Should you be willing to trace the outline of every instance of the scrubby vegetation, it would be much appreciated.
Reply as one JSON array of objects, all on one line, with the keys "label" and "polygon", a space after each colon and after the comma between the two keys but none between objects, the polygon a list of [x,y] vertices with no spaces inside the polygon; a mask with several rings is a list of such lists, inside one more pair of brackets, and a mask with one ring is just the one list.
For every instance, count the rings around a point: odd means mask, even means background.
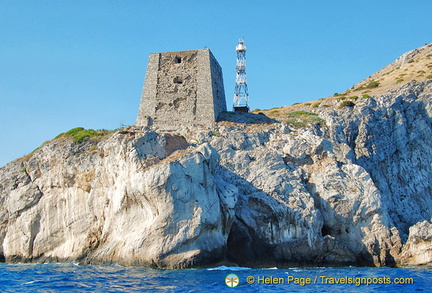
[{"label": "scrubby vegetation", "polygon": [[366,84],[366,88],[369,89],[378,87],[380,84],[378,81],[371,81],[367,86]]},{"label": "scrubby vegetation", "polygon": [[351,101],[343,101],[339,107],[339,109],[341,109],[345,107],[354,107],[355,105],[355,103]]},{"label": "scrubby vegetation", "polygon": [[56,138],[63,137],[71,137],[75,143],[81,143],[93,137],[101,137],[101,138],[113,133],[115,131],[111,131],[103,129],[101,130],[85,129],[82,127],[76,127],[64,133],[59,134]]},{"label": "scrubby vegetation", "polygon": [[377,81],[372,81],[367,84],[368,85],[363,85],[357,88],[356,90],[371,89],[376,88],[381,84]]},{"label": "scrubby vegetation", "polygon": [[326,121],[321,118],[315,113],[299,110],[301,111],[295,111],[288,113],[287,117],[288,118],[283,120],[283,121],[296,128],[300,128],[305,127],[310,123],[317,124],[322,126],[326,126],[325,122]]},{"label": "scrubby vegetation", "polygon": [[[96,143],[109,136],[119,129],[112,130],[100,129],[102,130],[85,129],[82,127],[76,127],[64,133],[59,134],[52,140],[46,141],[39,147],[34,150],[30,153],[22,157],[21,160],[26,161],[30,160],[30,159],[36,151],[40,149],[44,146],[53,141],[66,138],[72,138],[73,142],[78,143],[82,143],[88,140],[91,140],[91,142]],[[94,148],[90,150],[94,150]]]},{"label": "scrubby vegetation", "polygon": [[351,99],[356,100],[360,97],[356,96],[352,96],[348,97],[344,96],[343,96],[336,97],[336,100],[339,101],[347,99]]}]

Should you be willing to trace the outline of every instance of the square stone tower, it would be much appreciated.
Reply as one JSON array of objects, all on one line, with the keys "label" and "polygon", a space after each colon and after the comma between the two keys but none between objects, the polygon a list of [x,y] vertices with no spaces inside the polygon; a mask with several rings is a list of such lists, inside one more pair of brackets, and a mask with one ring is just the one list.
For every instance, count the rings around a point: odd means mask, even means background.
[{"label": "square stone tower", "polygon": [[209,49],[201,49],[175,52],[155,53],[150,54],[148,64],[137,121],[137,125],[144,126],[154,125],[165,130],[175,129],[180,126],[197,124],[207,126],[213,125],[222,111],[226,111],[226,105],[222,69]]}]

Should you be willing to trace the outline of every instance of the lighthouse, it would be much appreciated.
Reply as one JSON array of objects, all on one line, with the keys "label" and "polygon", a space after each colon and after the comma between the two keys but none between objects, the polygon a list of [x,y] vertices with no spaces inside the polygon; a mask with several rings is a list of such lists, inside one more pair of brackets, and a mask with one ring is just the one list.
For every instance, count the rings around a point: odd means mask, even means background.
[{"label": "lighthouse", "polygon": [[236,47],[237,58],[236,59],[236,79],[235,84],[234,97],[233,108],[235,112],[242,112],[249,113],[249,102],[248,87],[246,77],[246,47],[244,44],[244,40],[240,39]]}]

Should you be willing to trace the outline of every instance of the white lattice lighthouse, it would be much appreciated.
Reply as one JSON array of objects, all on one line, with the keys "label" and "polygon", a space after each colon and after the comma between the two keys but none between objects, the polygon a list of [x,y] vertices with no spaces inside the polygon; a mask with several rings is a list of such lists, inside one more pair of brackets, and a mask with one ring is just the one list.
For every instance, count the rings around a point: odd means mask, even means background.
[{"label": "white lattice lighthouse", "polygon": [[246,47],[244,44],[244,40],[240,39],[236,47],[237,56],[236,67],[236,83],[234,93],[234,103],[233,107],[235,112],[249,112],[249,103],[248,88],[246,78]]}]

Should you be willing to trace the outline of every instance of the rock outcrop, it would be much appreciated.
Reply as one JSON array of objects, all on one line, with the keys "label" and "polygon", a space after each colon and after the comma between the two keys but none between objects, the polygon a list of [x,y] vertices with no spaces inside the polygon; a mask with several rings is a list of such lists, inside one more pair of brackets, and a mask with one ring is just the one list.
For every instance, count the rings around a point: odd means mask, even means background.
[{"label": "rock outcrop", "polygon": [[75,142],[65,135],[58,137],[24,158],[13,161],[0,169],[0,260],[32,262],[68,261],[83,263],[114,263],[172,268],[181,268],[230,263],[246,266],[338,265],[424,265],[432,262],[432,86],[431,79],[423,81],[413,81],[381,94],[372,96],[331,98],[291,113],[272,119],[264,115],[225,113],[214,127],[188,125],[169,132],[153,127],[129,127],[104,138],[91,138],[82,142]]},{"label": "rock outcrop", "polygon": [[317,110],[325,125],[312,124],[304,128],[294,128],[285,123],[271,121],[260,115],[238,115],[248,123],[234,123],[237,114],[227,114],[231,120],[219,122],[216,129],[186,128],[176,133],[163,133],[153,129],[131,128],[116,133],[106,140],[75,143],[64,137],[52,141],[35,152],[28,161],[19,159],[0,169],[0,238],[2,258],[7,261],[75,261],[85,263],[116,263],[176,268],[206,265],[224,261],[245,265],[411,265],[432,263],[431,244],[432,192],[431,188],[432,168],[432,81],[408,84],[383,96],[364,99],[352,107],[328,107]]}]

